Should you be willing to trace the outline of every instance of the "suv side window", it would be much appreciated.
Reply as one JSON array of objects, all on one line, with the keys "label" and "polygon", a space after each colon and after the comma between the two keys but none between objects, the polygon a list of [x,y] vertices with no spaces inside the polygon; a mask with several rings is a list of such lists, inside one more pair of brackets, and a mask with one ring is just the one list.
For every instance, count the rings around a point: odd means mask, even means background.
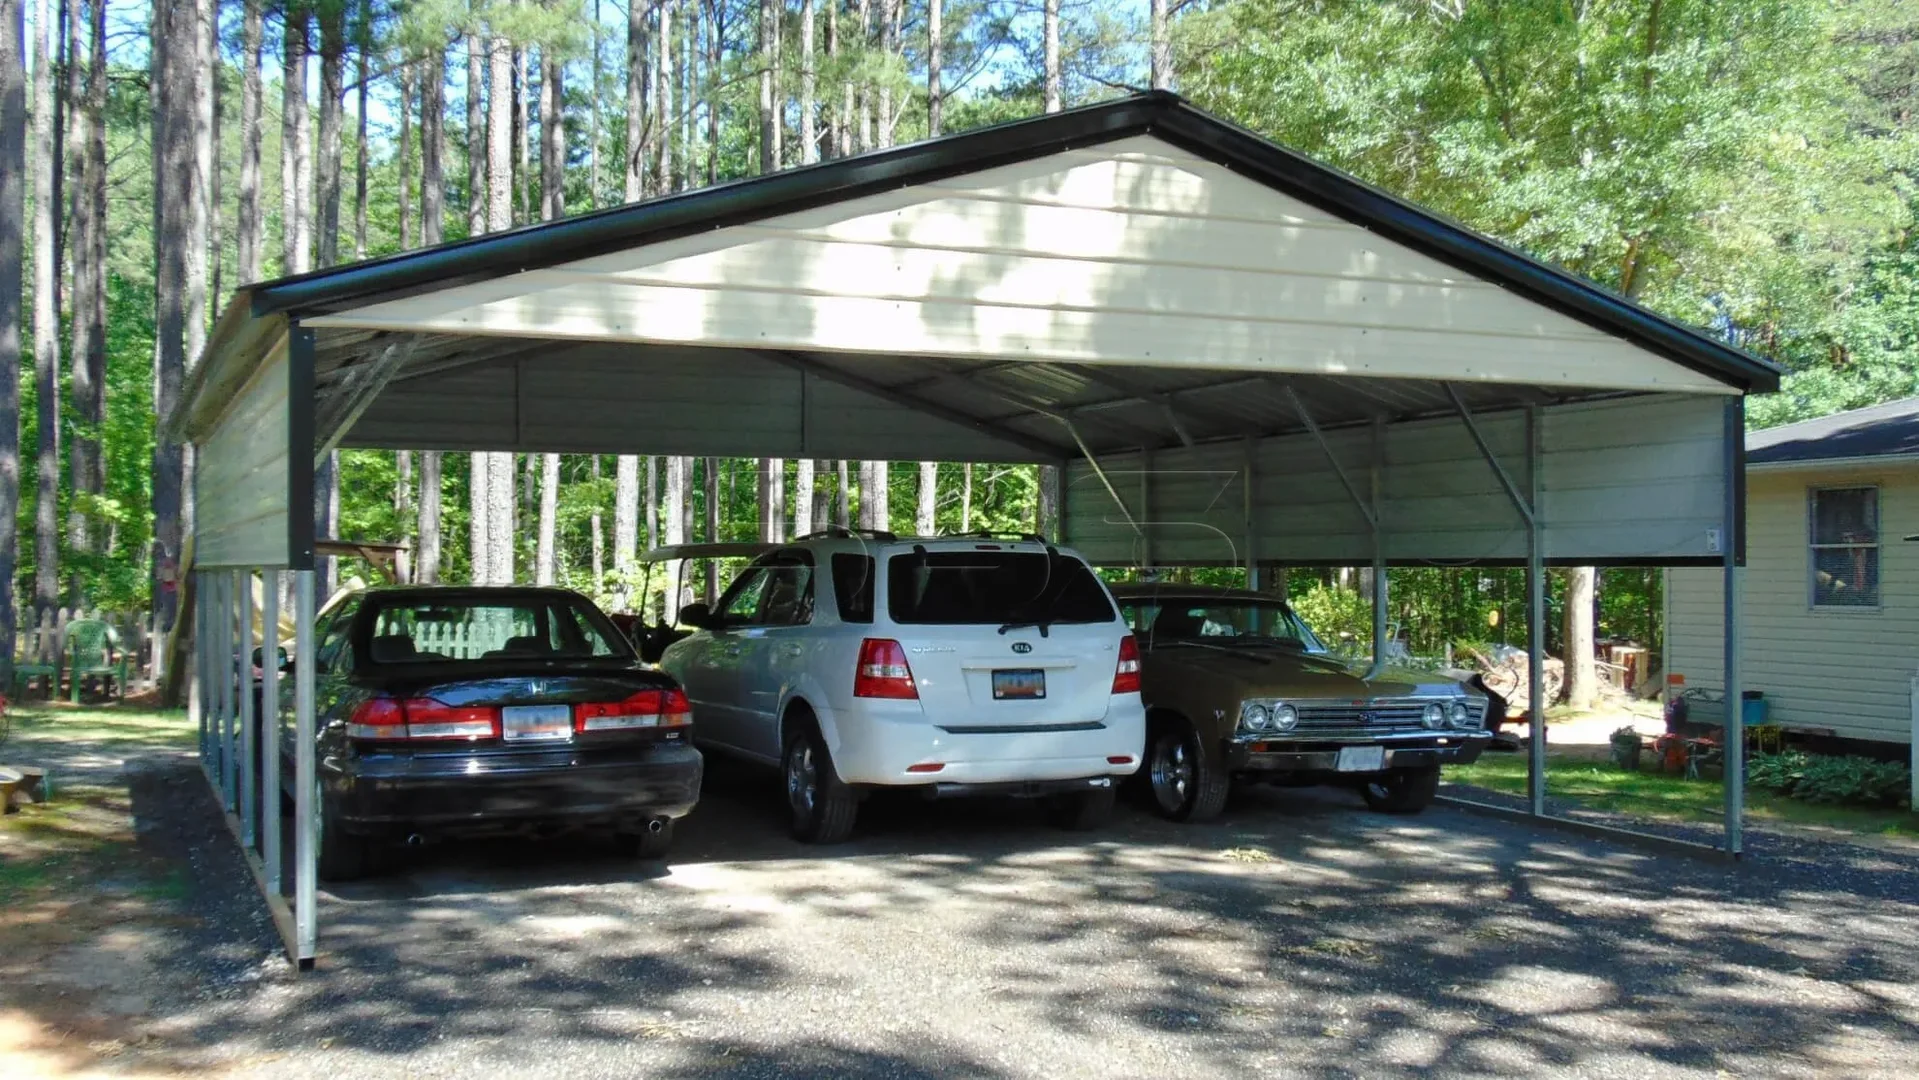
[{"label": "suv side window", "polygon": [[723,625],[732,626],[746,625],[753,622],[758,613],[767,578],[765,566],[754,565],[748,568],[735,580],[718,602],[716,613]]},{"label": "suv side window", "polygon": [[813,605],[813,567],[783,561],[767,567],[765,586],[754,622],[758,625],[773,626],[803,625],[810,622]]},{"label": "suv side window", "polygon": [[848,552],[832,555],[831,568],[836,603],[840,619],[845,623],[873,623],[875,559],[871,556]]}]

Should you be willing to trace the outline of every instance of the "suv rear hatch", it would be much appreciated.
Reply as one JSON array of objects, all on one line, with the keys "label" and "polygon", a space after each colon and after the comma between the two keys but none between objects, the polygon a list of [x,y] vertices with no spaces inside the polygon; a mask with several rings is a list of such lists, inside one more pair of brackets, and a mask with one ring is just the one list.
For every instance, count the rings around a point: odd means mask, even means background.
[{"label": "suv rear hatch", "polygon": [[886,571],[886,610],[913,674],[927,719],[950,730],[987,732],[1096,726],[1105,717],[1110,703],[1121,640],[1126,633],[1104,587],[1081,559],[1030,545],[979,544],[922,546],[890,555]]}]

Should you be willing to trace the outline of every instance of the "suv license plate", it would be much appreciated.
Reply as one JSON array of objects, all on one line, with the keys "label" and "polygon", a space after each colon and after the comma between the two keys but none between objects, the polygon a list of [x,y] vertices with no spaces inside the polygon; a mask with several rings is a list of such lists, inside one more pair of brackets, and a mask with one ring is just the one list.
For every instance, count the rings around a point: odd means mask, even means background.
[{"label": "suv license plate", "polygon": [[568,705],[552,706],[523,706],[505,707],[501,710],[503,739],[507,741],[536,742],[569,740],[572,736],[572,709]]},{"label": "suv license plate", "polygon": [[1382,770],[1385,766],[1385,748],[1378,746],[1352,746],[1339,749],[1336,762],[1336,772],[1369,772]]},{"label": "suv license plate", "polygon": [[994,670],[991,674],[993,699],[997,700],[1020,699],[1042,699],[1046,697],[1045,672],[1041,669],[1017,669],[1013,670]]}]

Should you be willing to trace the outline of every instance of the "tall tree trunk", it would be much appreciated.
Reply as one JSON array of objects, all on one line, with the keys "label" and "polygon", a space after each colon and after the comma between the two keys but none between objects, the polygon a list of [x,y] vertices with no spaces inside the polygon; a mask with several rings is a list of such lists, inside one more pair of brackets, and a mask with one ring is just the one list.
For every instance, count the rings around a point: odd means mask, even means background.
[{"label": "tall tree trunk", "polygon": [[[592,41],[590,109],[589,180],[588,208],[598,208],[602,199],[602,176],[600,159],[602,135],[602,96],[604,92],[603,50],[600,0],[592,0]],[[598,476],[599,461],[596,456],[594,467]],[[600,579],[597,568],[595,574],[596,585]]]},{"label": "tall tree trunk", "polygon": [[[513,145],[516,89],[511,43],[503,37],[495,37],[490,41],[487,133],[488,161],[488,231],[497,232],[511,228],[513,221]],[[515,482],[513,453],[491,453],[486,468],[486,519],[488,563],[487,582],[503,585],[514,581],[515,545]]]},{"label": "tall tree trunk", "polygon": [[0,583],[10,587],[0,587],[0,656],[12,658],[15,643],[16,617],[12,588],[17,556],[17,514],[19,498],[19,384],[24,250],[22,228],[26,212],[24,180],[27,170],[28,109],[26,100],[24,3],[20,0],[0,0]]},{"label": "tall tree trunk", "polygon": [[760,458],[759,467],[758,497],[760,509],[760,536],[763,541],[771,543],[782,542],[785,538],[784,460],[780,458]]},{"label": "tall tree trunk", "polygon": [[[590,519],[592,575],[593,588],[596,593],[604,588],[604,547],[603,516],[601,512],[602,500],[596,495]],[[602,478],[602,456],[594,453],[591,460],[591,476],[597,492],[599,482]]]},{"label": "tall tree trunk", "polygon": [[344,7],[340,0],[319,5],[321,80],[318,126],[316,257],[317,266],[324,268],[338,265],[341,220],[344,86],[346,42]]},{"label": "tall tree trunk", "polygon": [[[60,339],[56,296],[59,267],[57,230],[62,217],[56,192],[55,97],[56,40],[51,31],[56,19],[54,0],[40,0],[36,17],[33,65],[33,132],[34,136],[33,201],[33,329],[37,424],[34,607],[51,609],[58,601],[59,539],[58,496],[60,411],[59,402]],[[11,578],[0,580],[0,587],[11,587]]]},{"label": "tall tree trunk", "polygon": [[832,496],[828,471],[829,462],[820,459],[815,465],[811,512],[811,528],[815,531],[820,531],[826,528],[831,518],[832,508]]},{"label": "tall tree trunk", "polygon": [[815,17],[814,0],[802,0],[799,49],[800,83],[800,132],[802,165],[819,161],[816,107]]},{"label": "tall tree trunk", "polygon": [[1048,113],[1058,112],[1062,109],[1061,90],[1060,19],[1060,0],[1043,0],[1043,83],[1044,111]]},{"label": "tall tree trunk", "polygon": [[290,0],[285,16],[282,64],[282,119],[281,188],[282,272],[290,274],[309,271],[312,257],[310,163],[306,86],[311,14],[305,0]]},{"label": "tall tree trunk", "polygon": [[792,534],[796,537],[810,534],[816,527],[812,517],[815,479],[814,460],[809,458],[798,458],[795,464],[795,476],[792,502],[793,518]]},{"label": "tall tree trunk", "polygon": [[776,0],[759,0],[757,39],[759,55],[758,94],[759,125],[758,164],[760,174],[768,174],[779,168],[775,139],[776,118],[774,110],[774,70],[778,31]]},{"label": "tall tree trunk", "polygon": [[436,48],[424,64],[420,74],[420,122],[421,182],[420,233],[423,246],[436,246],[444,240],[445,184],[445,157],[446,151],[444,121],[446,64],[444,52]]},{"label": "tall tree trunk", "polygon": [[[889,58],[901,52],[900,20],[901,16],[901,0],[881,0],[881,47],[883,54]],[[890,80],[880,86],[877,122],[878,126],[878,144],[882,147],[893,146],[896,126],[899,116],[894,110],[892,85]]]},{"label": "tall tree trunk", "polygon": [[[687,466],[692,459],[675,456],[666,458],[665,504],[662,512],[665,544],[669,546],[684,543],[685,501],[688,489]],[[683,564],[676,561],[665,565],[667,587],[663,615],[666,624],[671,625],[676,622],[681,603]]]},{"label": "tall tree trunk", "polygon": [[[718,480],[719,458],[708,457],[703,460],[703,482],[705,509],[703,539],[710,544],[719,540],[720,520],[719,484]],[[718,602],[718,566],[716,560],[707,559],[704,566],[703,599],[710,607]]]},{"label": "tall tree trunk", "polygon": [[1579,709],[1590,708],[1597,696],[1597,670],[1595,661],[1594,614],[1596,571],[1594,567],[1575,567],[1568,570],[1564,612],[1565,692],[1568,705]]},{"label": "tall tree trunk", "polygon": [[488,205],[487,168],[488,143],[485,134],[487,115],[485,104],[485,75],[487,64],[486,49],[478,33],[466,36],[466,122],[465,141],[467,172],[467,220],[469,237],[478,236],[486,232]]},{"label": "tall tree trunk", "polygon": [[245,0],[242,34],[242,83],[239,184],[239,193],[236,217],[236,269],[240,284],[249,284],[262,279],[263,238],[262,175],[262,125],[263,105],[262,54],[264,35],[264,0]]},{"label": "tall tree trunk", "polygon": [[1155,90],[1171,89],[1172,57],[1169,18],[1169,0],[1151,0],[1150,13],[1150,30],[1151,46],[1150,69],[1151,88]]},{"label": "tall tree trunk", "polygon": [[963,535],[972,530],[973,470],[972,462],[963,463],[962,476],[960,531]]},{"label": "tall tree trunk", "polygon": [[413,581],[413,555],[418,545],[409,544],[409,527],[413,518],[413,454],[409,451],[396,451],[395,456],[395,483],[393,507],[400,534],[396,539],[402,546],[396,554],[396,569],[398,580],[404,583]]},{"label": "tall tree trunk", "polygon": [[938,466],[936,462],[924,461],[919,463],[915,526],[918,535],[927,536],[936,535]]},{"label": "tall tree trunk", "polygon": [[[890,502],[890,461],[874,461],[872,465],[871,488],[870,496],[874,523],[872,527],[881,531],[891,531]],[[869,494],[863,490],[863,497]]]},{"label": "tall tree trunk", "polygon": [[[71,375],[73,437],[70,441],[70,483],[73,493],[99,494],[105,487],[105,464],[100,431],[104,415],[106,340],[106,234],[107,200],[105,109],[107,96],[106,0],[91,0],[88,11],[91,28],[83,123],[75,133],[78,180],[73,186],[73,236],[74,274]],[[92,550],[89,522],[82,500],[75,498],[69,512],[69,544],[75,552]],[[84,582],[76,575],[70,589],[74,603],[81,601]]]},{"label": "tall tree trunk", "polygon": [[645,181],[648,164],[646,116],[645,111],[648,81],[649,39],[645,5],[637,0],[628,0],[627,66],[624,183],[624,199],[630,203],[645,198]]},{"label": "tall tree trunk", "polygon": [[487,584],[493,566],[489,545],[491,530],[488,524],[489,471],[493,455],[485,452],[470,453],[469,473],[469,580],[474,584]]},{"label": "tall tree trunk", "polygon": [[1039,535],[1050,540],[1057,540],[1058,501],[1058,468],[1050,465],[1042,465],[1037,470],[1038,494],[1036,509],[1035,530]]},{"label": "tall tree trunk", "polygon": [[[870,83],[863,80],[859,83],[858,134],[856,149],[860,151],[870,150],[875,146],[872,108],[873,88]],[[872,17],[871,0],[859,0],[858,13],[860,28],[859,49],[865,51],[872,46]]]},{"label": "tall tree trunk", "polygon": [[529,83],[526,52],[516,48],[510,52],[510,77],[512,89],[512,139],[515,150],[511,186],[514,208],[512,224],[528,224],[534,217],[533,180],[531,169],[531,128],[528,112]]},{"label": "tall tree trunk", "polygon": [[[357,134],[355,152],[354,251],[356,260],[365,260],[367,251],[367,211],[369,155],[368,144],[368,115],[372,13],[370,0],[360,0],[356,54],[356,112]],[[405,118],[409,105],[406,89],[406,70],[402,67],[400,112]],[[405,189],[405,163],[400,167],[401,181],[400,205],[403,218],[408,200]],[[406,152],[406,139],[403,134],[401,141],[401,154],[403,159]]]},{"label": "tall tree trunk", "polygon": [[676,161],[678,168],[678,190],[686,190],[697,186],[694,179],[695,141],[698,86],[698,56],[701,51],[697,46],[699,38],[698,5],[690,0],[677,0],[680,9],[681,51],[680,129],[680,148]]},{"label": "tall tree trunk", "polygon": [[557,55],[547,56],[548,49],[543,48],[540,102],[542,188],[542,215],[547,220],[556,220],[565,216],[565,175],[566,136],[563,93],[564,63]]},{"label": "tall tree trunk", "polygon": [[[855,93],[854,81],[842,75],[841,92],[834,104],[833,135],[834,156],[843,158],[853,153],[853,124]],[[833,66],[838,69],[837,59],[840,53],[840,34],[841,0],[830,0],[830,16],[827,21],[827,54],[834,62]]]},{"label": "tall tree trunk", "polygon": [[645,471],[644,501],[642,509],[647,548],[650,550],[660,544],[657,513],[659,506],[659,457],[647,456],[643,459]]},{"label": "tall tree trunk", "polygon": [[942,0],[928,0],[928,16],[927,20],[928,48],[927,59],[928,135],[935,138],[942,134],[943,124],[943,96],[942,81],[943,51]]},{"label": "tall tree trunk", "polygon": [[[704,0],[708,79],[706,108],[707,140],[705,157],[706,183],[710,186],[718,183],[718,164],[721,124],[721,103],[723,99],[722,36],[721,8],[717,0]],[[714,573],[709,562],[709,578]]]},{"label": "tall tree trunk", "polygon": [[613,564],[616,572],[623,576],[634,564],[638,539],[638,527],[640,496],[640,459],[634,455],[619,455],[616,461],[615,478]]},{"label": "tall tree trunk", "polygon": [[860,460],[857,469],[857,488],[859,496],[857,511],[857,524],[860,529],[872,529],[874,526],[871,502],[869,497],[873,482],[872,478],[874,462],[870,460]]},{"label": "tall tree trunk", "polygon": [[558,453],[541,454],[541,476],[536,559],[536,582],[542,585],[553,585],[557,580],[558,574],[556,545],[557,504],[560,481],[560,461]]},{"label": "tall tree trunk", "polygon": [[417,554],[414,578],[419,583],[434,583],[440,580],[442,557],[442,454],[438,451],[423,451],[420,457],[420,475],[418,505]]},{"label": "tall tree trunk", "polygon": [[654,126],[658,137],[654,187],[656,193],[664,194],[672,190],[674,114],[674,70],[675,60],[672,46],[671,11],[668,1],[660,0],[657,5],[658,30],[657,41],[657,61],[655,70],[654,103],[657,121]]},{"label": "tall tree trunk", "polygon": [[[415,67],[410,63],[402,63],[398,70],[399,96],[399,129],[396,162],[397,184],[398,238],[401,250],[408,250],[414,247],[412,220],[412,164]],[[363,210],[356,225],[360,235],[361,258],[365,253],[365,216]],[[360,205],[364,208],[364,196]]]},{"label": "tall tree trunk", "polygon": [[835,515],[835,522],[841,528],[848,528],[852,525],[851,510],[851,487],[849,473],[849,465],[847,459],[838,459],[836,463],[837,477]]}]

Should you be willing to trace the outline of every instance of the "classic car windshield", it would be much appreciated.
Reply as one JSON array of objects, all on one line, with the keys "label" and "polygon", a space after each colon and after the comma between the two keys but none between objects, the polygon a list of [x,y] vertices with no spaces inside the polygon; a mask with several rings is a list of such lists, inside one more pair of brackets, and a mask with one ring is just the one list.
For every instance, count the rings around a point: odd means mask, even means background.
[{"label": "classic car windshield", "polygon": [[1123,600],[1128,621],[1147,644],[1175,644],[1183,641],[1225,645],[1239,643],[1276,644],[1311,652],[1326,652],[1325,647],[1298,615],[1284,602],[1240,599],[1159,597],[1149,600]]}]

